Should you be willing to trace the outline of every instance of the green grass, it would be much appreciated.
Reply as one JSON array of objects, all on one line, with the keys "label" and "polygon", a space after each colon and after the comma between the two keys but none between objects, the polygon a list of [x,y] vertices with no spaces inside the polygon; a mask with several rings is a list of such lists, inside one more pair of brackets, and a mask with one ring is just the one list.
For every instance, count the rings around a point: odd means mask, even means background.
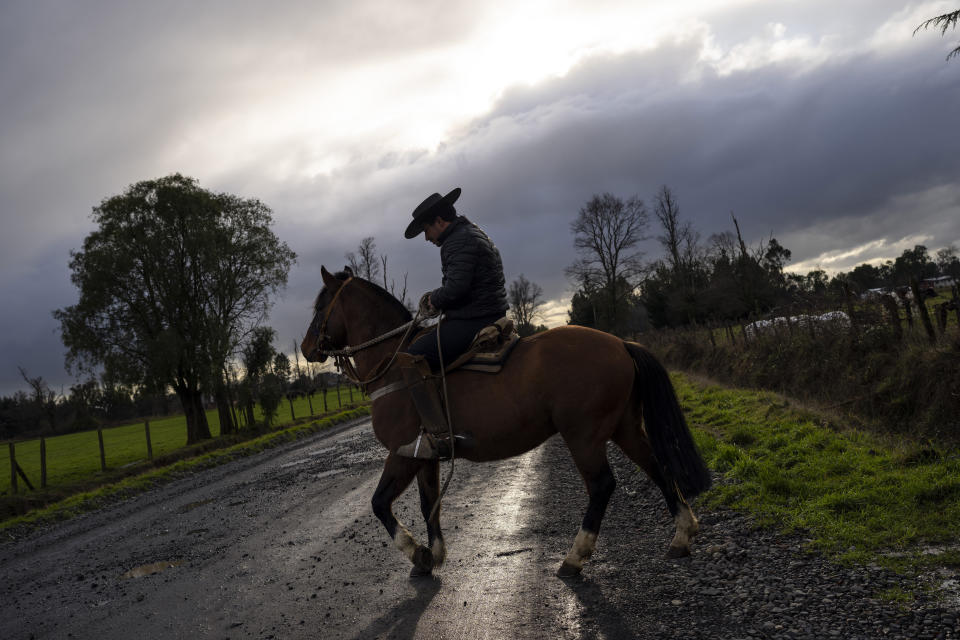
[{"label": "green grass", "polygon": [[[56,489],[85,483],[96,479],[101,472],[98,436],[96,430],[46,438],[47,484],[48,489]],[[148,459],[144,423],[140,422],[103,429],[105,457],[108,469],[113,470]],[[183,415],[150,419],[150,435],[154,458],[172,454],[186,445],[186,424]],[[16,442],[15,447],[16,461],[36,489],[40,489],[41,479],[40,439]],[[284,398],[273,421],[274,426],[289,424],[295,418],[304,418],[310,415],[310,402],[316,415],[323,412],[323,395],[317,394],[309,401],[305,397],[294,400],[292,417],[289,402]],[[9,494],[11,487],[9,448],[0,449],[0,494]],[[327,408],[333,412],[351,403],[350,389],[342,388],[339,402],[336,389],[327,389]],[[217,410],[206,412],[212,436],[216,438],[221,434]],[[18,477],[18,494],[30,493],[22,479]],[[256,420],[262,420],[262,412],[255,407]],[[360,400],[360,393],[354,389],[353,400]]]},{"label": "green grass", "polygon": [[957,548],[940,554],[922,552],[926,545],[958,545],[956,526],[960,518],[960,451],[939,449],[929,443],[896,442],[858,431],[838,429],[818,414],[793,406],[782,397],[771,393],[726,389],[676,374],[673,380],[698,444],[708,464],[731,480],[714,487],[703,498],[708,504],[723,505],[755,514],[760,522],[811,536],[815,546],[844,561],[880,563],[901,570],[938,566],[957,566]]},{"label": "green grass", "polygon": [[200,469],[216,466],[238,458],[251,455],[272,447],[301,438],[339,423],[369,414],[371,408],[367,405],[344,410],[326,417],[308,421],[221,449],[186,459],[105,485],[94,490],[77,493],[52,504],[0,522],[0,531],[8,538],[16,537],[15,532],[22,532],[43,524],[59,521],[99,508],[111,501],[131,496]]}]

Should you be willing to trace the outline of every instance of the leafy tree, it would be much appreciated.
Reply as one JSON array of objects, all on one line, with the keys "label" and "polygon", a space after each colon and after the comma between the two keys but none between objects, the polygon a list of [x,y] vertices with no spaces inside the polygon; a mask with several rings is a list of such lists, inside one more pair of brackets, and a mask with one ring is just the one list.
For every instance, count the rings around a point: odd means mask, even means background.
[{"label": "leafy tree", "polygon": [[81,293],[78,304],[53,312],[60,322],[63,340],[68,349],[68,365],[91,370],[101,365],[111,377],[131,387],[145,385],[154,388],[172,387],[182,404],[188,427],[188,444],[211,437],[202,400],[203,392],[214,393],[219,404],[226,401],[220,391],[225,362],[245,334],[264,319],[273,295],[285,285],[295,254],[270,231],[271,210],[259,201],[201,189],[194,179],[177,174],[137,183],[92,209],[97,229],[85,238],[82,250],[71,254],[72,280]]},{"label": "leafy tree", "polygon": [[882,272],[880,268],[867,262],[854,268],[848,275],[848,281],[853,287],[857,291],[862,293],[870,289],[878,288],[883,286],[884,281]]},{"label": "leafy tree", "polygon": [[[614,310],[610,306],[614,297],[607,291],[600,287],[592,288],[582,288],[575,292],[571,301],[571,307],[568,313],[568,324],[590,327],[613,332],[618,335],[631,336],[643,331],[649,326],[647,311],[642,300],[625,281],[621,281],[617,288],[619,292],[618,309]],[[612,324],[615,313],[619,319],[618,323]]]},{"label": "leafy tree", "polygon": [[[942,36],[946,33],[949,28],[956,28],[960,14],[960,10],[946,13],[927,20],[920,24],[914,31],[914,35],[922,29],[925,30],[931,27],[939,28]],[[960,56],[960,45],[947,54],[946,58],[948,61],[951,57]]]},{"label": "leafy tree", "polygon": [[896,286],[908,286],[913,278],[920,280],[936,276],[938,266],[930,258],[927,248],[923,245],[915,245],[914,249],[907,249],[893,261],[893,279]]},{"label": "leafy tree", "polygon": [[597,316],[597,328],[616,332],[627,322],[631,296],[643,272],[643,265],[637,245],[645,239],[649,216],[643,201],[636,196],[624,201],[610,193],[593,196],[579,212],[571,227],[578,259],[566,269],[567,275],[579,285],[579,290],[588,296],[605,295],[609,299],[602,306],[603,313]]},{"label": "leafy tree", "polygon": [[937,251],[936,258],[936,262],[940,275],[945,276],[950,276],[956,279],[960,277],[960,258],[958,258],[958,252],[955,246],[951,245]]},{"label": "leafy tree", "polygon": [[267,372],[262,378],[258,396],[264,416],[265,425],[269,428],[278,411],[286,390],[290,375],[290,366],[289,359],[283,353],[274,353]]},{"label": "leafy tree", "polygon": [[242,357],[245,370],[244,384],[241,388],[242,403],[246,412],[248,425],[255,424],[254,407],[255,402],[260,399],[262,382],[270,368],[275,356],[275,351],[272,345],[276,333],[271,327],[261,326],[254,329],[243,349]]},{"label": "leafy tree", "polygon": [[544,303],[542,296],[544,292],[539,285],[528,280],[524,275],[520,273],[520,276],[512,282],[507,292],[510,311],[516,324],[517,331],[520,336],[529,336],[536,332],[535,320],[541,315],[540,310]]}]

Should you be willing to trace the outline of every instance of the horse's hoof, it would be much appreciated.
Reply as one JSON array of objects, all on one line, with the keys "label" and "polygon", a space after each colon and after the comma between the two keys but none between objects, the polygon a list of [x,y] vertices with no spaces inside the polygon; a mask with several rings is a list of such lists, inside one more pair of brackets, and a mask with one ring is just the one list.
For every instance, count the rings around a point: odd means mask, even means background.
[{"label": "horse's hoof", "polygon": [[414,552],[412,560],[414,565],[411,571],[410,577],[419,577],[431,575],[433,566],[433,557],[430,550],[423,546],[418,546]]},{"label": "horse's hoof", "polygon": [[432,569],[423,569],[419,567],[415,566],[411,570],[409,576],[411,578],[415,578],[432,577]]},{"label": "horse's hoof", "polygon": [[676,559],[686,557],[691,554],[689,546],[676,547],[672,546],[667,551],[666,557],[670,559]]},{"label": "horse's hoof", "polygon": [[582,567],[578,567],[565,561],[557,571],[556,576],[562,579],[574,578],[580,575],[582,571]]}]

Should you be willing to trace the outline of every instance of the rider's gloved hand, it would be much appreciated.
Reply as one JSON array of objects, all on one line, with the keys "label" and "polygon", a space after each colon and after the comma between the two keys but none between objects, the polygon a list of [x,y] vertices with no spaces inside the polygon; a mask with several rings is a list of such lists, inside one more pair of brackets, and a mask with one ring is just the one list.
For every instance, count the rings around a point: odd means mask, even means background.
[{"label": "rider's gloved hand", "polygon": [[430,318],[439,315],[440,311],[436,308],[433,305],[430,298],[430,292],[429,292],[422,295],[419,302],[419,312],[420,316]]}]

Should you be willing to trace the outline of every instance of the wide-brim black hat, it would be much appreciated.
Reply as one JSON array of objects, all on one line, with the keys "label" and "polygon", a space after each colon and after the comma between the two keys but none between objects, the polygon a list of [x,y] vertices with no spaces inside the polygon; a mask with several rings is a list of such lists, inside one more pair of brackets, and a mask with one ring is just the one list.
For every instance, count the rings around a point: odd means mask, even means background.
[{"label": "wide-brim black hat", "polygon": [[427,197],[413,212],[413,219],[406,229],[405,234],[405,238],[410,239],[415,237],[423,231],[425,221],[430,223],[439,212],[434,210],[445,205],[452,205],[459,197],[461,192],[461,188],[457,187],[443,197],[438,193],[434,193]]}]

